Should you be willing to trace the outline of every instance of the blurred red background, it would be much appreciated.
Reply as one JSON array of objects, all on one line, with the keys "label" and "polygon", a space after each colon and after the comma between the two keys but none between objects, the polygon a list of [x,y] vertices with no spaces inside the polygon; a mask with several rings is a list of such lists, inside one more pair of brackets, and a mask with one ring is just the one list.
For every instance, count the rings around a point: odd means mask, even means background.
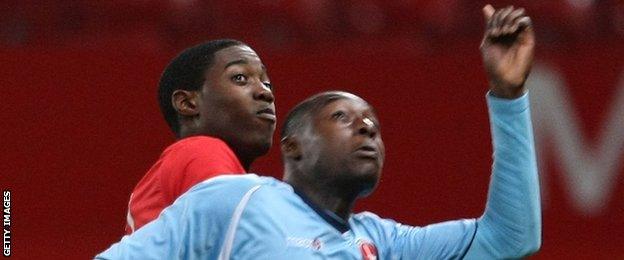
[{"label": "blurred red background", "polygon": [[[483,25],[480,10],[485,1],[276,1],[118,1],[47,1],[4,1],[0,9],[0,84],[2,88],[0,188],[12,191],[12,256],[16,258],[88,259],[122,237],[127,203],[130,191],[167,145],[175,141],[158,110],[156,87],[162,69],[178,51],[193,44],[215,38],[237,38],[249,43],[257,50],[266,65],[275,88],[278,119],[303,98],[323,90],[344,89],[366,98],[379,112],[388,154],[383,179],[377,191],[358,205],[358,210],[369,210],[414,226],[463,217],[476,217],[484,210],[491,160],[491,147],[484,95],[487,85],[478,50]],[[624,153],[624,4],[620,1],[570,0],[564,1],[492,1],[497,8],[509,3],[526,7],[533,17],[538,36],[537,64],[530,79],[534,119],[543,187],[543,247],[533,259],[624,259],[624,172],[621,163]],[[280,152],[274,146],[269,155],[254,163],[253,171],[277,177],[281,176]]]}]

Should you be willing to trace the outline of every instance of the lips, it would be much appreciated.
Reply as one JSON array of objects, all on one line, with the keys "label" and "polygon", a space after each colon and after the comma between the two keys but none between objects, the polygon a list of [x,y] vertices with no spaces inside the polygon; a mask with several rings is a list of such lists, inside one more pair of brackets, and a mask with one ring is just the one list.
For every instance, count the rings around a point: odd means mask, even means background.
[{"label": "lips", "polygon": [[265,109],[259,110],[256,114],[258,118],[265,120],[267,120],[272,122],[276,122],[276,116],[274,110],[269,108],[267,108]]},{"label": "lips", "polygon": [[363,145],[358,148],[355,151],[356,156],[362,158],[371,159],[375,159],[375,160],[379,158],[379,154],[378,149],[374,147],[376,146],[370,145]]}]

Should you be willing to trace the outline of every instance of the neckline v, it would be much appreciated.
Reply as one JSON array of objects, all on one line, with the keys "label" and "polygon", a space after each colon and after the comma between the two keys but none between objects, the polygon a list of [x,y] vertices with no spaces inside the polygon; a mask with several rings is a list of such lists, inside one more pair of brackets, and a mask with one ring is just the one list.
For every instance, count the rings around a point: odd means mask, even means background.
[{"label": "neckline v", "polygon": [[342,234],[350,230],[349,223],[338,216],[333,212],[329,210],[322,209],[310,200],[310,199],[297,189],[293,187],[294,192],[311,208],[322,218]]}]

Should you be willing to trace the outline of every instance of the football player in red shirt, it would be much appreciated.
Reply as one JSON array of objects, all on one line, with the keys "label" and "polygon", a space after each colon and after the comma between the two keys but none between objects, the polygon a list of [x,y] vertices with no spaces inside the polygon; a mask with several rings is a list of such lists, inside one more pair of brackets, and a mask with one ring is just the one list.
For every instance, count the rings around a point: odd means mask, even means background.
[{"label": "football player in red shirt", "polygon": [[158,160],[136,186],[130,197],[127,218],[126,233],[129,234],[156,218],[164,208],[173,203],[177,197],[196,184],[217,175],[245,173],[255,159],[267,153],[271,145],[276,122],[274,98],[267,70],[256,52],[246,44],[235,40],[215,40],[186,49],[170,62],[161,76],[158,93],[161,111],[168,124],[179,140],[167,148]]}]

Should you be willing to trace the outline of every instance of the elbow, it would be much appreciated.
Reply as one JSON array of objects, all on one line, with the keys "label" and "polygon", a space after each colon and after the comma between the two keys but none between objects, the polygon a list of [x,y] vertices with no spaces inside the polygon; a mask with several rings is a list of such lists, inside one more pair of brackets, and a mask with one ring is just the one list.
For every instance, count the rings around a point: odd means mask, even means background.
[{"label": "elbow", "polygon": [[537,231],[532,233],[522,246],[521,251],[519,255],[524,256],[526,256],[534,254],[540,250],[542,242],[541,236],[541,232]]},{"label": "elbow", "polygon": [[509,245],[505,247],[498,248],[498,250],[494,250],[498,253],[497,254],[493,254],[493,258],[498,259],[522,259],[538,252],[541,246],[541,238],[537,238],[533,239],[528,239],[521,242],[520,244],[516,244],[515,246]]},{"label": "elbow", "polygon": [[541,247],[541,238],[539,239],[533,244],[532,245],[529,249],[528,253],[531,254],[533,254],[539,251]]},{"label": "elbow", "polygon": [[541,246],[541,238],[533,241],[530,241],[524,244],[522,248],[519,251],[516,257],[521,257],[521,258],[529,256],[534,254],[540,250]]},{"label": "elbow", "polygon": [[534,254],[541,248],[542,240],[542,233],[541,214],[537,214],[537,215],[534,219],[533,225],[528,230],[526,238],[526,242],[524,248],[526,255]]},{"label": "elbow", "polygon": [[[488,250],[492,253],[492,258],[499,259],[514,259],[523,258],[534,254],[540,250],[542,242],[541,231],[541,222],[535,222],[531,224],[526,223],[520,228],[515,229],[511,228],[507,229],[504,228],[496,230],[499,232],[492,232],[495,228],[485,232],[484,237],[490,242],[486,243],[492,247]],[[511,230],[515,230],[515,232],[510,232]]]},{"label": "elbow", "polygon": [[541,231],[541,225],[537,225],[530,229],[529,228],[529,232],[525,233],[525,237],[517,248],[515,255],[512,257],[516,258],[520,257],[521,258],[534,254],[540,250],[542,242]]}]

